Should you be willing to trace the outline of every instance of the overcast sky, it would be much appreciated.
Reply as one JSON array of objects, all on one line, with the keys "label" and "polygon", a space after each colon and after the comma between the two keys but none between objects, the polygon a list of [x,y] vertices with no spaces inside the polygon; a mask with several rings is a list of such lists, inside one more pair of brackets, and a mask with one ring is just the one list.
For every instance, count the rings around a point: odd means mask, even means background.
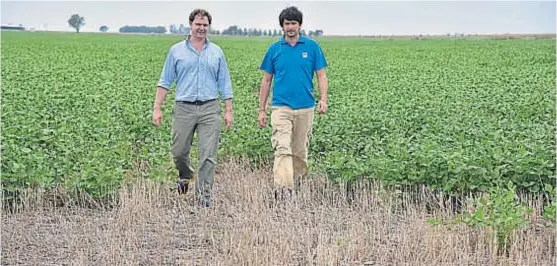
[{"label": "overcast sky", "polygon": [[206,8],[213,16],[213,28],[221,30],[235,24],[243,28],[278,29],[278,15],[283,8],[293,4],[299,7],[304,15],[303,29],[311,30],[321,28],[326,35],[391,34],[435,34],[458,33],[556,33],[556,1],[364,1],[234,1],[195,2],[191,1],[30,1],[1,1],[1,24],[21,24],[25,27],[39,29],[73,31],[67,24],[68,18],[75,12],[86,18],[86,24],[81,31],[97,31],[101,25],[107,25],[113,33],[125,25],[165,26],[168,30],[170,24],[188,24],[188,14],[195,8]]}]

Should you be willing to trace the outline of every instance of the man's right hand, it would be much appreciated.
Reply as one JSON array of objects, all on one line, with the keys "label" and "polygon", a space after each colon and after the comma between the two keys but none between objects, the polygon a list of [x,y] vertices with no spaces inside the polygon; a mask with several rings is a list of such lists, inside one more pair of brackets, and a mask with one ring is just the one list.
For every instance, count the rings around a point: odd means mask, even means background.
[{"label": "man's right hand", "polygon": [[265,110],[260,110],[259,113],[259,119],[258,117],[259,126],[263,128],[266,128],[267,124],[267,116]]},{"label": "man's right hand", "polygon": [[153,123],[157,128],[162,122],[162,112],[160,108],[154,108],[153,111]]}]

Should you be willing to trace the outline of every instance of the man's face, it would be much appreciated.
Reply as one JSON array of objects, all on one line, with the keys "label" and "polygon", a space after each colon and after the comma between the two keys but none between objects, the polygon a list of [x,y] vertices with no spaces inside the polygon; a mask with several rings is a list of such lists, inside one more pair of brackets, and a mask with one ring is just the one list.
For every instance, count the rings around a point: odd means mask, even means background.
[{"label": "man's face", "polygon": [[207,31],[209,30],[209,24],[208,17],[206,16],[201,16],[199,15],[195,17],[194,21],[190,23],[191,30],[191,34],[196,38],[206,38]]},{"label": "man's face", "polygon": [[283,30],[286,36],[289,37],[296,37],[299,33],[301,26],[297,21],[293,20],[287,20],[285,19],[283,23]]}]

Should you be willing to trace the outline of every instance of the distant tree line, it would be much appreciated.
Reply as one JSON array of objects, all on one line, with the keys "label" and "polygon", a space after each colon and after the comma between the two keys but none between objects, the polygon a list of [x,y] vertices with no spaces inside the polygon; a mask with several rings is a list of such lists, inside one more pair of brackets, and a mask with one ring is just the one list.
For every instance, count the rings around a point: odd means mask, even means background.
[{"label": "distant tree line", "polygon": [[22,24],[19,24],[19,26],[3,25],[1,27],[2,30],[6,30],[21,31],[25,31],[25,26],[24,28]]},{"label": "distant tree line", "polygon": [[[210,35],[224,35],[247,36],[278,36],[282,35],[282,30],[276,29],[270,29],[266,30],[251,28],[242,28],[236,25],[233,25],[221,31],[219,30],[210,29],[209,32]],[[148,33],[166,33],[165,27],[161,26],[156,27],[138,26],[127,26],[120,28],[120,32],[124,32],[129,33],[129,32]],[[169,27],[169,32],[173,34],[182,34],[186,35],[191,33],[191,28],[183,24],[171,24]],[[305,30],[302,30],[302,35],[317,36],[323,35],[323,30],[317,29],[306,34]]]},{"label": "distant tree line", "polygon": [[[278,36],[282,35],[282,30],[276,29],[264,29],[246,28],[242,28],[236,25],[233,25],[221,31],[211,29],[209,32],[210,35],[225,35],[248,36]],[[177,34],[190,34],[191,28],[182,24],[179,25],[175,24],[170,24],[170,33]],[[301,30],[303,35],[315,36],[319,36],[323,35],[323,30],[318,29],[314,31],[312,29],[307,35],[305,30]]]},{"label": "distant tree line", "polygon": [[127,25],[122,27],[119,30],[119,32],[124,33],[154,33],[163,34],[167,32],[166,28],[163,26],[136,26],[131,26]]},{"label": "distant tree line", "polygon": [[[283,34],[281,29],[268,29],[242,28],[236,25],[232,25],[222,31],[210,29],[209,32],[210,35],[224,35],[247,36],[279,36]],[[119,32],[124,33],[150,33],[163,34],[167,32],[166,26],[135,26],[125,25],[119,29]],[[78,14],[73,14],[68,20],[68,24],[79,33],[81,27],[85,26],[85,17],[81,16]],[[169,32],[173,34],[182,34],[186,35],[191,33],[191,28],[183,24],[171,24],[169,27]],[[319,36],[323,35],[323,30],[319,29],[315,31],[311,30],[306,34],[305,30],[300,31],[302,35],[311,36]],[[108,32],[108,26],[104,25],[99,28],[99,31],[104,32]]]},{"label": "distant tree line", "polygon": [[191,28],[182,24],[178,25],[176,24],[172,24],[168,27],[170,28],[169,32],[175,34],[190,34],[191,30]]}]

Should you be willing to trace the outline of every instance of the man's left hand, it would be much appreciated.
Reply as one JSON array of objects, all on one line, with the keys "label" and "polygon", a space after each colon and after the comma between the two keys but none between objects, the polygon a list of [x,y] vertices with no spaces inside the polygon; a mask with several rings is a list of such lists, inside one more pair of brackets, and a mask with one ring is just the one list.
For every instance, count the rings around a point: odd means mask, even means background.
[{"label": "man's left hand", "polygon": [[318,108],[318,112],[321,116],[321,114],[325,114],[327,110],[327,102],[322,100],[319,103]]},{"label": "man's left hand", "polygon": [[232,111],[225,111],[224,116],[224,118],[227,130],[229,130],[231,129],[233,117],[232,116]]}]

